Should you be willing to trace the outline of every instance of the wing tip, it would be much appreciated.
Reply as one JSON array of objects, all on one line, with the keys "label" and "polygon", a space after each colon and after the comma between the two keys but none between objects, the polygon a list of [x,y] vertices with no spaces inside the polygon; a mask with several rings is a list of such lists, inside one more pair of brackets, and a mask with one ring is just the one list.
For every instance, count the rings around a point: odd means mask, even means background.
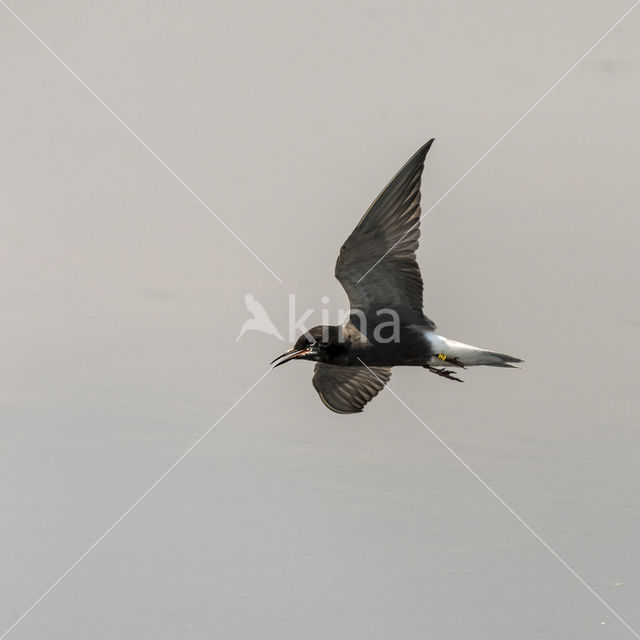
[{"label": "wing tip", "polygon": [[363,407],[349,407],[348,409],[340,408],[336,405],[330,404],[324,393],[318,391],[318,395],[325,406],[333,412],[342,415],[351,415],[355,413],[359,413],[363,412]]},{"label": "wing tip", "polygon": [[426,157],[431,147],[435,140],[435,138],[431,138],[418,149],[413,155],[406,163],[403,168],[415,167],[417,165],[423,165]]},{"label": "wing tip", "polygon": [[435,137],[433,137],[425,143],[424,147],[428,150],[435,141]]},{"label": "wing tip", "polygon": [[435,138],[431,138],[431,139],[421,146],[419,150],[416,153],[416,155],[420,154],[424,154],[425,157],[427,153],[428,153],[432,145],[435,141]]}]

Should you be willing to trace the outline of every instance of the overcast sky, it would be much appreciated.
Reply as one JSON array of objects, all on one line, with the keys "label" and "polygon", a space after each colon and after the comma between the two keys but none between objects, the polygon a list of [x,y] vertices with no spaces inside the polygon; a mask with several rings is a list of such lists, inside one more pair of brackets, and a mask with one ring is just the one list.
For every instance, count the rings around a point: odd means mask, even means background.
[{"label": "overcast sky", "polygon": [[[435,136],[422,179],[426,211],[622,16],[632,2],[204,2],[10,2],[11,9],[97,94],[93,96],[6,8],[0,5],[0,284],[2,328],[0,351],[0,510],[0,637],[262,374],[288,344],[256,331],[235,339],[248,316],[243,295],[253,293],[285,336],[290,292],[300,309],[319,308],[324,295],[333,314],[348,303],[332,272],[339,247],[382,187],[422,143]],[[268,374],[11,632],[6,638],[345,638],[633,638],[633,634],[436,438],[435,433],[630,626],[640,634],[640,508],[637,361],[640,356],[639,219],[640,105],[640,8],[623,22],[424,219],[418,256],[425,280],[425,311],[448,337],[523,357],[527,366],[519,371],[482,368],[466,372],[461,386],[417,369],[395,369],[390,386],[426,427],[388,389],[356,416],[329,413],[312,389],[310,363],[293,363]],[[267,265],[271,274],[224,225]]]}]

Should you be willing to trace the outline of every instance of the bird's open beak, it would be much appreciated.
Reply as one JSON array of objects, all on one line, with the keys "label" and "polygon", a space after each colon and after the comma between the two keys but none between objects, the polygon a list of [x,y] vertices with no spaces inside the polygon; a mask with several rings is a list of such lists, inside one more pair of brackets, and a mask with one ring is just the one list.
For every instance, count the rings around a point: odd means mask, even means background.
[{"label": "bird's open beak", "polygon": [[283,357],[284,359],[279,362],[272,367],[275,368],[292,360],[295,359],[301,358],[311,352],[311,348],[298,349],[300,350],[291,349],[282,354],[274,359],[270,364],[272,364]]}]

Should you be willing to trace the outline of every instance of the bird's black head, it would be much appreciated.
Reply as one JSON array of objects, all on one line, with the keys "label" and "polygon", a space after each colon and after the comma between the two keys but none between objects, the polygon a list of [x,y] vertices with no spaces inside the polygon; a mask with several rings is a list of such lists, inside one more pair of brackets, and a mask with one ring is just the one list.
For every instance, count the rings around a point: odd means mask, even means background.
[{"label": "bird's black head", "polygon": [[271,364],[279,360],[274,368],[295,359],[301,359],[324,362],[331,362],[343,352],[348,350],[341,339],[341,328],[336,326],[322,326],[321,325],[312,328],[299,337],[293,348],[282,354],[273,360]]}]

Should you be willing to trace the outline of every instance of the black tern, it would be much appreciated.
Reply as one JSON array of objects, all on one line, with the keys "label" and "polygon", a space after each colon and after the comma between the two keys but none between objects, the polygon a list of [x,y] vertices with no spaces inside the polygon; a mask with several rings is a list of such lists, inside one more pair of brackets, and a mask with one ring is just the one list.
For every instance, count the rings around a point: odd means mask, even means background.
[{"label": "black tern", "polygon": [[514,367],[513,363],[523,362],[520,358],[479,348],[446,338],[435,333],[436,324],[423,314],[423,281],[416,257],[420,232],[421,177],[426,156],[434,140],[432,139],[419,149],[381,192],[342,246],[335,268],[335,275],[347,293],[351,308],[349,319],[341,326],[317,326],[309,330],[298,339],[294,347],[272,361],[276,367],[294,360],[316,361],[312,382],[323,403],[334,412],[348,414],[360,412],[367,403],[381,391],[390,378],[392,366],[419,366],[448,379],[462,382],[447,365],[463,369],[472,366]]}]

